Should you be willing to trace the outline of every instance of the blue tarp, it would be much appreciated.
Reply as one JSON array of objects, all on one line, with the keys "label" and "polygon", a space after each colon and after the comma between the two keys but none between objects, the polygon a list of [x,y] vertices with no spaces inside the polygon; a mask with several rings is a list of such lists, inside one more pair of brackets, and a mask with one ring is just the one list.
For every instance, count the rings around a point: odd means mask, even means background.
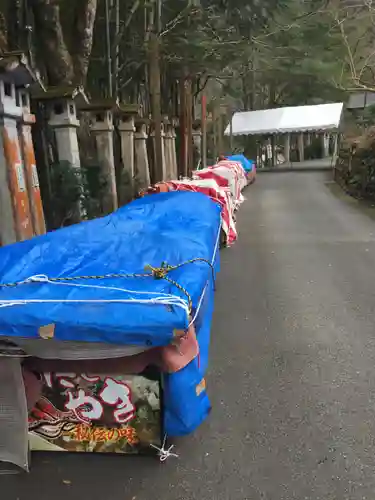
[{"label": "blue tarp", "polygon": [[254,166],[254,161],[252,160],[247,159],[244,155],[233,155],[228,157],[228,160],[239,162],[240,162],[246,173],[247,173],[253,170]]},{"label": "blue tarp", "polygon": [[208,364],[211,324],[212,316],[214,305],[214,292],[212,280],[210,282],[204,296],[204,300],[196,326],[197,335],[200,351],[200,355],[182,370],[165,376],[164,391],[165,408],[164,423],[167,434],[171,436],[182,436],[190,433],[202,423],[209,413],[211,406],[206,390],[204,377]]},{"label": "blue tarp", "polygon": [[[105,275],[114,273],[127,274],[143,274],[147,265],[158,267],[164,262],[170,265],[177,265],[195,258],[203,258],[211,262],[217,249],[217,243],[220,226],[220,208],[203,194],[183,192],[158,194],[137,200],[106,217],[83,223],[24,242],[0,248],[0,284],[20,282],[39,275],[42,282],[44,274],[50,278]],[[189,323],[186,311],[187,298],[184,292],[169,282],[148,277],[80,279],[65,284],[39,283],[26,283],[13,288],[0,288],[0,305],[3,300],[24,299],[28,301],[51,300],[55,301],[0,308],[0,333],[7,336],[38,337],[38,327],[51,323],[55,324],[54,338],[64,340],[162,346],[169,343],[173,335],[173,329],[185,329]],[[212,269],[204,262],[196,262],[171,272],[169,277],[189,292],[193,302],[193,307],[197,305]],[[93,303],[94,300],[128,300],[132,303]],[[162,303],[150,303],[151,299]],[[172,305],[177,300],[182,304]],[[81,300],[85,302],[63,302]]]},{"label": "blue tarp", "polygon": [[[202,380],[207,366],[210,326],[213,307],[212,270],[205,262],[191,263],[169,273],[168,277],[180,286],[151,276],[133,278],[134,274],[144,274],[146,266],[160,267],[163,262],[173,266],[199,257],[212,263],[217,271],[219,259],[218,245],[221,220],[219,207],[203,194],[186,192],[156,194],[137,200],[106,217],[59,230],[28,241],[0,248],[0,284],[21,283],[14,287],[0,287],[0,335],[31,338],[38,338],[38,329],[42,326],[55,324],[54,339],[70,341],[103,342],[118,344],[158,346],[171,343],[174,329],[187,329],[189,322],[186,290],[191,297],[194,315],[197,308],[196,329],[201,351],[199,357],[179,372],[165,377],[165,431],[172,436],[190,433],[207,415],[210,405]],[[97,276],[96,279],[79,279],[50,283],[50,278],[67,278],[79,276]],[[99,278],[113,273],[131,275],[127,277]]]}]

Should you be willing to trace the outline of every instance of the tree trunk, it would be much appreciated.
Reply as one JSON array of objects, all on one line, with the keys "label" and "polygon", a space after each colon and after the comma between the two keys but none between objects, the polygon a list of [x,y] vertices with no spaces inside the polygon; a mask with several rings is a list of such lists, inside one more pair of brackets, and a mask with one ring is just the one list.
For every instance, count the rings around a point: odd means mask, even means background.
[{"label": "tree trunk", "polygon": [[187,124],[186,91],[186,68],[184,68],[183,76],[181,76],[179,84],[180,88],[180,103],[179,116],[180,124],[179,122],[180,136],[180,149],[179,176],[187,177],[188,173],[188,165]]},{"label": "tree trunk", "polygon": [[31,0],[30,3],[33,13],[35,26],[35,30],[44,63],[49,84],[53,86],[72,83],[74,75],[72,59],[65,42],[60,17],[60,4],[52,0]]},{"label": "tree trunk", "polygon": [[98,0],[75,0],[76,4],[75,6],[74,41],[72,57],[73,57],[74,71],[74,83],[81,85],[85,85],[89,65],[93,42],[94,27],[97,9]]},{"label": "tree trunk", "polygon": [[7,24],[8,28],[7,32],[8,38],[8,46],[9,50],[17,50],[21,49],[24,36],[22,24],[22,9],[21,0],[11,0],[8,4],[8,20]]},{"label": "tree trunk", "polygon": [[187,80],[186,97],[186,118],[187,140],[187,172],[190,177],[194,168],[193,161],[193,137],[192,132],[193,118],[192,114],[193,112],[192,89],[192,82],[191,77]]},{"label": "tree trunk", "polygon": [[0,54],[1,54],[6,51],[9,50],[8,44],[7,33],[7,25],[6,20],[4,15],[1,11],[0,14]]},{"label": "tree trunk", "polygon": [[154,31],[150,35],[150,42],[149,53],[150,61],[149,65],[150,69],[150,85],[151,109],[155,138],[154,145],[155,149],[154,164],[154,177],[153,182],[159,182],[164,180],[164,171],[163,167],[164,163],[162,144],[162,120],[161,107],[160,56],[160,41],[158,36]]},{"label": "tree trunk", "polygon": [[70,33],[64,33],[60,13],[60,3],[55,0],[30,0],[30,5],[33,13],[36,36],[41,55],[41,59],[45,67],[49,86],[55,86],[69,84],[85,84],[92,48],[94,24],[97,10],[97,0],[75,0],[74,9],[73,21],[69,27]]}]

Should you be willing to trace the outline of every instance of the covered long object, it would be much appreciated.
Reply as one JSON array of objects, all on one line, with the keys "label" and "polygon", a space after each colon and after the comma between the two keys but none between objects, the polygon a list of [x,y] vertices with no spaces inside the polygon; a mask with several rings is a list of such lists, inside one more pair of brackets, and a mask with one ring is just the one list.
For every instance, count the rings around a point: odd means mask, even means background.
[{"label": "covered long object", "polygon": [[138,346],[144,349],[168,345],[194,322],[201,354],[180,371],[165,376],[165,431],[171,435],[189,434],[205,418],[210,406],[205,390],[204,373],[207,367],[210,325],[213,308],[213,288],[214,276],[218,269],[219,254],[218,249],[221,221],[220,207],[203,194],[188,192],[172,192],[146,197],[135,201],[106,217],[59,230],[26,242],[0,248],[0,335],[15,342],[19,339],[40,339],[40,333],[49,329],[53,338],[45,342],[59,341],[108,344],[115,346]]}]

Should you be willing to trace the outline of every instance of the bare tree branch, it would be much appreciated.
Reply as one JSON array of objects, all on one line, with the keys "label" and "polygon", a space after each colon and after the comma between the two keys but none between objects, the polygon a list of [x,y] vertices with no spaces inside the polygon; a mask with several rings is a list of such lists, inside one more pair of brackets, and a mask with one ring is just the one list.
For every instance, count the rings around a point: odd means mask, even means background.
[{"label": "bare tree branch", "polygon": [[[375,74],[374,70],[375,62],[375,3],[371,0],[360,0],[352,5],[348,5],[335,2],[331,2],[330,7],[330,12],[334,21],[334,26],[339,29],[341,39],[347,55],[347,62],[350,73],[350,79],[355,87],[346,88],[341,81],[338,85],[339,88],[351,91],[360,89],[362,90],[373,91],[375,84]],[[367,73],[371,73],[373,82],[367,82],[365,79]]]},{"label": "bare tree branch", "polygon": [[129,26],[134,16],[141,4],[141,0],[134,0],[133,4],[127,17],[125,21],[122,25],[120,29],[120,31],[114,41],[111,48],[113,55],[121,42],[123,38],[125,33]]}]

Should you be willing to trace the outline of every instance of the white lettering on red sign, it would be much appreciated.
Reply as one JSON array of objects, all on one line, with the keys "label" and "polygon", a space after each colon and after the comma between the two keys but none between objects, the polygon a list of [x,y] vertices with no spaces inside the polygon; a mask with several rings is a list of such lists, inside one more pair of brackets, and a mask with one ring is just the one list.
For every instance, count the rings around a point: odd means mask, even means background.
[{"label": "white lettering on red sign", "polygon": [[131,420],[134,416],[135,412],[135,408],[131,401],[131,395],[130,388],[125,383],[119,382],[109,377],[108,376],[105,380],[104,386],[99,396],[106,404],[117,407],[114,411],[114,418],[117,423],[125,423]]},{"label": "white lettering on red sign", "polygon": [[[77,419],[86,424],[96,420],[100,420],[104,412],[103,404],[113,407],[113,414],[114,420],[118,423],[123,424],[128,422],[134,418],[136,410],[131,400],[131,390],[127,384],[109,377],[104,378],[102,388],[98,396],[77,387],[78,378],[90,383],[97,383],[102,379],[98,376],[85,374],[65,373],[54,373],[54,376],[61,388],[65,389],[64,394],[69,398],[65,404],[65,408],[73,412]],[[49,388],[53,388],[53,377],[49,371],[44,374],[45,383]]]},{"label": "white lettering on red sign", "polygon": [[68,391],[68,401],[65,405],[66,409],[72,411],[78,419],[84,423],[90,423],[90,421],[98,420],[102,417],[104,410],[101,402],[97,400],[94,396],[86,394],[84,390],[80,389],[75,395],[72,391]]}]

